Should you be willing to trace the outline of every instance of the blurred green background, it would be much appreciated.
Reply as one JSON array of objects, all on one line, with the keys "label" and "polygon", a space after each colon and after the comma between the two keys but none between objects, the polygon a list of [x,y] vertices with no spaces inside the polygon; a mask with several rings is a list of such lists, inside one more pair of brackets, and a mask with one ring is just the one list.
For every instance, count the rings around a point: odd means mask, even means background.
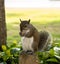
[{"label": "blurred green background", "polygon": [[46,30],[50,32],[52,35],[54,44],[56,41],[56,43],[60,42],[60,9],[58,8],[19,8],[21,9],[17,8],[13,9],[15,8],[7,8],[5,9],[6,13],[6,17],[7,31],[7,41],[9,46],[15,39],[19,44],[21,37],[20,39],[19,33],[20,29],[19,31],[19,26],[20,22],[19,19],[26,20],[31,19],[31,24],[33,24],[39,31],[42,30]]}]

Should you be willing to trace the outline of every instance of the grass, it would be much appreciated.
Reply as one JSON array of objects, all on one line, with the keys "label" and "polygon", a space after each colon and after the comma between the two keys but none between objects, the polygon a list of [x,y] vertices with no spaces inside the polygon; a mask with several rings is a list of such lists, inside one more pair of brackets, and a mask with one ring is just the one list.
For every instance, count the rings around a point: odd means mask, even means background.
[{"label": "grass", "polygon": [[[53,36],[53,38],[60,38],[60,9],[56,8],[58,9],[54,8],[53,9],[51,8],[41,9],[43,8],[39,9],[38,8],[36,9],[37,8],[33,9],[28,9],[30,8],[26,9],[20,9],[16,8],[18,9],[6,9],[6,17],[7,31],[7,40],[8,44],[10,44],[15,40],[17,40],[18,43],[20,41],[19,30],[20,32],[19,27],[19,23],[20,23],[19,19],[23,19],[21,20],[28,19],[26,20],[31,19],[31,23],[40,31],[41,30],[48,30],[50,33],[51,31],[51,33]],[[59,40],[55,41],[53,42],[60,42],[60,40],[58,41]]]}]

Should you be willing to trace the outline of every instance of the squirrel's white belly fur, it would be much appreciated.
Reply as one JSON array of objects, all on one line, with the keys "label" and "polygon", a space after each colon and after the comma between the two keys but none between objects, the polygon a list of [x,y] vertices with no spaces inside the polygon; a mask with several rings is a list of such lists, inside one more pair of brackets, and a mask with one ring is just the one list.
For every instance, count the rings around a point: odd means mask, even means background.
[{"label": "squirrel's white belly fur", "polygon": [[29,50],[33,51],[32,45],[33,41],[33,37],[30,38],[24,37],[21,38],[22,46],[23,50],[25,51]]}]

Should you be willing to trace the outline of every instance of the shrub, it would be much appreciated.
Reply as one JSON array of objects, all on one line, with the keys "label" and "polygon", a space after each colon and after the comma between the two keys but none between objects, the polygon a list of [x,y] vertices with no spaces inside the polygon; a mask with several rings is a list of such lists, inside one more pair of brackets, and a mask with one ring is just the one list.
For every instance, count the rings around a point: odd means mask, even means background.
[{"label": "shrub", "polygon": [[[2,45],[3,52],[0,52],[0,64],[18,64],[19,53],[21,52],[22,48],[21,44],[19,43],[16,42],[18,41],[15,41],[11,44],[13,45],[8,46]],[[48,47],[50,48],[49,51],[39,52],[37,52],[40,64],[60,64],[60,45],[59,47],[60,43],[53,43],[52,47]]]}]

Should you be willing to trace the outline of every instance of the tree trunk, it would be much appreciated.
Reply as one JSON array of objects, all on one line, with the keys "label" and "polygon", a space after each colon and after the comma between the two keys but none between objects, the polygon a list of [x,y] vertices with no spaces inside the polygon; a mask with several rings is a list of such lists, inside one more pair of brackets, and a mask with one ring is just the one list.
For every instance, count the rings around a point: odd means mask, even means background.
[{"label": "tree trunk", "polygon": [[38,56],[35,54],[30,55],[28,54],[23,54],[19,56],[19,64],[39,64],[38,60]]},{"label": "tree trunk", "polygon": [[6,33],[6,29],[5,16],[5,9],[4,4],[4,0],[0,0],[0,51],[2,51],[2,50],[1,46],[4,45],[6,45],[7,34]]}]

